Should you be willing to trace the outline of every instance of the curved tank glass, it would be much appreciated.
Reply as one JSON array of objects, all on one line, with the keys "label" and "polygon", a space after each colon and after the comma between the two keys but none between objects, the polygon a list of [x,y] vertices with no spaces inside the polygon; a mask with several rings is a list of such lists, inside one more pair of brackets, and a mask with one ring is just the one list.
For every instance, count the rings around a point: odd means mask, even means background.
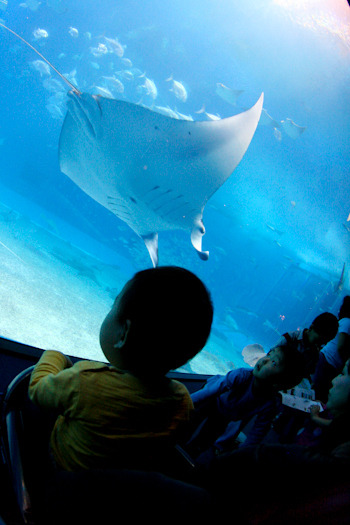
[{"label": "curved tank glass", "polygon": [[[0,138],[0,336],[31,345],[59,350],[74,356],[104,360],[98,341],[99,327],[120,288],[136,272],[155,263],[158,232],[158,265],[178,264],[195,272],[210,289],[216,309],[211,337],[203,351],[182,370],[200,373],[222,373],[250,362],[252,345],[261,345],[266,352],[284,332],[307,327],[320,312],[327,311],[337,314],[344,295],[350,294],[350,236],[350,9],[346,0],[176,0],[122,1],[108,0],[0,0],[1,22],[33,46],[41,56],[5,28],[0,28],[1,73]],[[254,107],[263,92],[263,104],[252,117],[238,117],[233,121],[224,120]],[[44,60],[48,60],[70,82],[70,87]],[[121,183],[124,196],[110,188]],[[75,102],[67,96],[72,87],[76,89]],[[112,98],[122,102],[110,108]]]}]

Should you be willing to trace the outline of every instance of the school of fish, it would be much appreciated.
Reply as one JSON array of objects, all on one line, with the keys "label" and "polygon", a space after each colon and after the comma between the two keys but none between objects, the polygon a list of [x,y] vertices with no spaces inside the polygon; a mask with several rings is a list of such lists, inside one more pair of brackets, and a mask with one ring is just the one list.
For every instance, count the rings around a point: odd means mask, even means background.
[{"label": "school of fish", "polygon": [[[68,26],[66,30],[66,37],[77,45],[77,52],[73,55],[62,52],[57,56],[56,66],[72,85],[88,93],[108,98],[120,99],[142,105],[169,117],[184,120],[194,120],[186,108],[191,91],[185,80],[178,78],[171,72],[167,78],[155,79],[151,72],[143,71],[127,56],[127,46],[115,35],[94,36],[91,32],[81,32],[78,27]],[[55,78],[55,74],[44,60],[34,59],[28,63],[29,68],[39,75],[45,92],[45,107],[53,119],[63,120],[66,112],[67,88],[61,80]],[[307,128],[297,124],[290,118],[276,120],[263,108],[259,125],[271,128],[274,138],[280,142],[284,134],[295,141]],[[245,91],[229,87],[220,82],[213,85],[213,97],[219,97],[239,112],[247,108],[238,105],[238,100]],[[32,31],[32,45],[44,56],[46,43],[52,38],[48,29],[36,26]],[[197,111],[195,120],[221,120],[220,114],[207,112],[204,105]],[[42,3],[35,0],[28,0],[19,5],[25,9],[36,11]],[[59,0],[47,0],[46,3],[58,11],[62,4]],[[64,70],[65,65],[68,70]]]}]

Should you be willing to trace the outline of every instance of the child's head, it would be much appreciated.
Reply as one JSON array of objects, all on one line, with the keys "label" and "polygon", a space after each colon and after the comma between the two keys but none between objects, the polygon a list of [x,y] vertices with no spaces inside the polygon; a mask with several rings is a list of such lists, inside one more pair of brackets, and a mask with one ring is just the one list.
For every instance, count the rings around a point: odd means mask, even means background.
[{"label": "child's head", "polygon": [[174,266],[167,266],[148,269],[137,273],[124,287],[117,297],[111,310],[102,324],[100,332],[100,345],[107,359],[116,367],[126,369],[138,374],[163,374],[184,364],[198,353],[204,346],[210,333],[213,314],[213,307],[209,293],[202,281],[190,271]]},{"label": "child's head", "polygon": [[339,375],[334,378],[332,382],[332,386],[329,391],[327,405],[327,409],[336,417],[344,415],[349,415],[350,411],[350,359],[345,364],[343,371]]},{"label": "child's head", "polygon": [[350,318],[350,296],[345,296],[343,300],[342,304],[340,308],[339,314],[338,316],[339,320],[343,318]]},{"label": "child's head", "polygon": [[303,359],[301,355],[292,343],[287,343],[286,345],[273,347],[267,354],[258,360],[253,370],[253,374],[256,384],[262,387],[271,388],[276,391],[291,388],[299,383],[303,377]]},{"label": "child's head", "polygon": [[337,333],[338,329],[338,320],[336,316],[328,312],[324,312],[315,318],[308,330],[307,335],[309,343],[310,344],[319,348],[323,346],[333,339],[334,339]]}]

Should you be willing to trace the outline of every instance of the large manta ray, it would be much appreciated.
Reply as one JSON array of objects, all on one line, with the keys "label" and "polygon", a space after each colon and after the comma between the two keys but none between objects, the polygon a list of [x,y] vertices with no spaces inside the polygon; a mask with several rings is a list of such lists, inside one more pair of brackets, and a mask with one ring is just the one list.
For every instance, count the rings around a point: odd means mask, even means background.
[{"label": "large manta ray", "polygon": [[37,50],[19,34],[0,22],[0,26],[15,36],[31,49],[54,70],[71,89],[67,112],[60,135],[59,154],[61,170],[85,192],[124,221],[144,240],[154,266],[158,265],[158,230],[191,229],[191,242],[202,260],[208,260],[209,252],[202,252],[202,240],[205,230],[202,220],[203,212],[206,202],[233,172],[245,153],[255,132],[262,111],[263,93],[252,108],[230,118],[203,122],[195,122],[169,118],[139,105],[82,93]]},{"label": "large manta ray", "polygon": [[204,208],[208,200],[229,177],[244,155],[256,130],[263,104],[263,94],[251,109],[232,117],[216,121],[193,122],[170,118],[139,105],[84,93],[71,92],[67,112],[60,135],[59,156],[61,170],[86,193],[125,222],[144,240],[154,266],[158,265],[158,231],[184,229],[191,231],[191,240],[201,259],[208,260],[209,252],[202,251],[202,237],[205,231],[202,219]]}]

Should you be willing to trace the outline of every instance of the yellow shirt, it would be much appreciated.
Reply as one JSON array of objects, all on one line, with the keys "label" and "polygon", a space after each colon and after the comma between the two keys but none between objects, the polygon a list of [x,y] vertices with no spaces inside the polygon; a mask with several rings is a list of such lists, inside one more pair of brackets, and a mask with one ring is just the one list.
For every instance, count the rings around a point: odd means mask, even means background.
[{"label": "yellow shirt", "polygon": [[32,373],[29,388],[29,395],[32,401],[43,408],[56,409],[59,413],[52,432],[50,443],[52,452],[58,465],[65,470],[73,470],[93,468],[141,468],[143,464],[158,456],[161,450],[172,444],[182,424],[189,420],[193,407],[190,395],[185,386],[179,382],[165,378],[153,385],[131,374],[103,363],[90,361],[80,361],[70,368],[64,354],[50,350],[44,352]]}]

